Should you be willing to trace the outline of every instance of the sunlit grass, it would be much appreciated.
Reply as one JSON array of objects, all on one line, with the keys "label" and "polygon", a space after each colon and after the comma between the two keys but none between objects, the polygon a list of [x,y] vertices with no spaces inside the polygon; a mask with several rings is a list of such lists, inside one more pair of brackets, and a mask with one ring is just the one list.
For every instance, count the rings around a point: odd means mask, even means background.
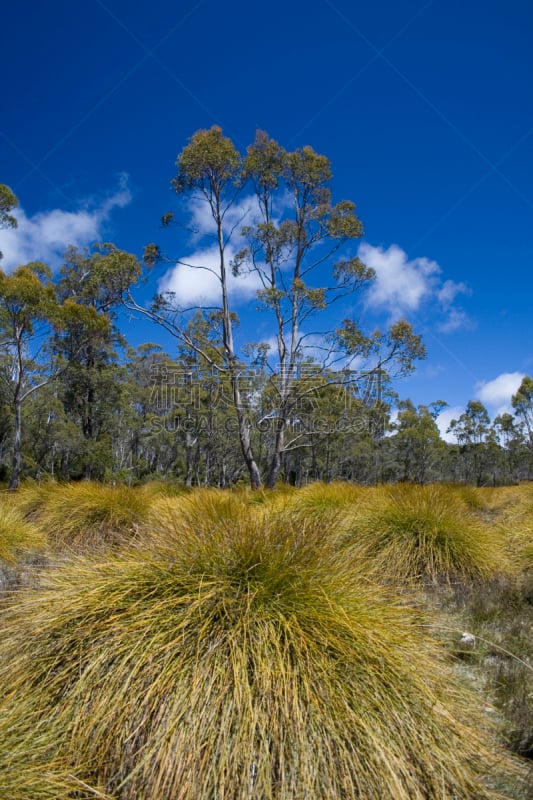
[{"label": "sunlit grass", "polygon": [[471,511],[461,496],[450,487],[437,485],[427,486],[397,485],[376,491],[371,502],[362,512],[355,514],[351,526],[351,542],[363,558],[371,559],[375,573],[387,580],[402,584],[414,582],[435,583],[449,583],[456,580],[477,580],[486,578],[507,567],[504,544],[498,531],[483,523],[479,516]]},{"label": "sunlit grass", "polygon": [[120,485],[115,486],[88,482],[57,484],[53,483],[24,487],[17,498],[19,508],[30,518],[37,521],[40,527],[47,531],[52,546],[56,549],[96,550],[128,541],[136,535],[139,525],[147,516],[157,493]]},{"label": "sunlit grass", "polygon": [[10,565],[16,564],[21,557],[44,548],[46,544],[47,538],[43,531],[33,524],[24,519],[24,517],[13,504],[10,496],[0,498],[0,561]]},{"label": "sunlit grass", "polygon": [[307,486],[290,495],[285,495],[283,503],[279,502],[274,508],[288,512],[298,524],[305,524],[310,520],[322,526],[323,535],[329,537],[342,535],[356,515],[360,514],[367,505],[372,491],[368,488],[341,482],[324,483],[318,482]]},{"label": "sunlit grass", "polygon": [[[0,762],[8,760],[12,741],[24,741],[30,778],[38,761],[46,773],[53,763],[69,765],[76,778],[100,787],[118,800],[212,800],[286,800],[348,798],[391,800],[466,800],[495,797],[481,779],[498,770],[515,770],[502,753],[498,765],[491,755],[485,721],[479,719],[477,703],[458,689],[436,645],[426,634],[418,612],[400,605],[367,579],[345,551],[339,551],[320,523],[296,521],[287,513],[273,515],[229,495],[199,493],[173,509],[166,505],[146,547],[144,540],[102,562],[84,558],[48,574],[40,591],[24,592],[3,616],[0,646]],[[44,800],[48,795],[17,793],[9,800]],[[58,791],[57,800],[71,796]]]},{"label": "sunlit grass", "polygon": [[16,492],[10,493],[14,503],[19,511],[27,518],[31,520],[37,519],[40,511],[50,500],[54,495],[59,485],[53,481],[44,481],[42,482],[28,482],[23,484]]},{"label": "sunlit grass", "polygon": [[314,483],[300,490],[292,496],[294,510],[306,511],[311,514],[320,513],[325,510],[338,509],[344,509],[363,502],[369,493],[368,487],[362,487],[354,484],[339,482],[330,483]]},{"label": "sunlit grass", "polygon": [[[17,704],[17,728],[10,728],[8,723],[9,717],[5,710],[0,711],[0,725],[2,729],[2,741],[0,745],[0,797],[4,800],[96,800],[112,800],[109,796],[100,792],[94,787],[89,787],[75,775],[71,765],[54,755],[54,747],[46,719],[39,722],[24,698],[20,697]],[[23,715],[27,721],[24,725]]]}]

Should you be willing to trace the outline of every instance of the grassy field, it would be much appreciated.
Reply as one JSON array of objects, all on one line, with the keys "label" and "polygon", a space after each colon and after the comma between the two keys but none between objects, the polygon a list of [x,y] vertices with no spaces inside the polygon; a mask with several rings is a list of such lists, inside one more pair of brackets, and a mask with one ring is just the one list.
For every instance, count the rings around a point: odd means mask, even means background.
[{"label": "grassy field", "polygon": [[31,485],[0,497],[0,797],[4,800],[306,800],[484,800],[533,798],[533,486],[487,489],[443,485],[364,488],[346,484],[315,484],[301,490],[282,489],[271,492],[182,490],[155,484],[137,488],[52,483]]}]

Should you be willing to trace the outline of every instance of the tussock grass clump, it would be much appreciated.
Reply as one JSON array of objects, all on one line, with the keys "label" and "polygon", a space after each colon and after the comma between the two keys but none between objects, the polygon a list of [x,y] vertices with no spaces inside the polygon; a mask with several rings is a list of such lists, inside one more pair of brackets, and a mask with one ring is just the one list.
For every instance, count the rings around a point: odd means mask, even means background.
[{"label": "tussock grass clump", "polygon": [[139,523],[146,518],[153,500],[151,494],[134,488],[121,485],[114,486],[89,482],[62,484],[46,484],[41,488],[30,487],[24,497],[24,489],[21,498],[21,507],[47,531],[52,547],[85,550],[101,549],[128,541],[136,535]]},{"label": "tussock grass clump", "polygon": [[522,518],[518,517],[511,521],[507,521],[498,526],[499,531],[505,544],[509,560],[516,574],[518,575],[523,572],[531,572],[533,575],[533,518]]},{"label": "tussock grass clump", "polygon": [[37,483],[30,482],[24,483],[18,490],[7,493],[7,499],[9,504],[14,507],[27,519],[31,521],[36,521],[38,517],[39,512],[50,498],[58,485],[52,481],[45,481],[47,482]]},{"label": "tussock grass clump", "polygon": [[399,583],[418,581],[437,584],[463,580],[467,581],[487,578],[507,566],[502,538],[496,530],[492,530],[475,515],[470,512],[460,496],[449,487],[437,485],[425,486],[413,486],[404,484],[382,490],[374,495],[374,501],[363,514],[359,514],[352,523],[352,543],[361,555],[372,560],[375,572],[387,580]]},{"label": "tussock grass clump", "polygon": [[[0,745],[0,797],[4,800],[96,800],[113,800],[109,796],[86,784],[74,774],[74,769],[60,758],[54,756],[47,725],[44,721],[37,729],[22,725],[16,731],[8,729],[6,724],[2,724],[3,741]],[[35,724],[35,720],[23,698],[19,698],[19,719],[25,711],[29,725]]]},{"label": "tussock grass clump", "polygon": [[10,565],[16,564],[21,557],[44,548],[46,544],[46,534],[36,526],[25,520],[22,514],[11,503],[3,499],[0,503],[0,561]]},{"label": "tussock grass clump", "polygon": [[371,490],[367,487],[363,487],[353,484],[341,482],[323,483],[317,482],[307,486],[294,495],[293,508],[314,513],[319,513],[325,510],[342,509],[361,503]]},{"label": "tussock grass clump", "polygon": [[302,524],[310,520],[322,524],[324,536],[330,536],[340,534],[346,531],[348,522],[361,513],[368,503],[373,490],[369,488],[342,482],[324,483],[318,482],[309,485],[289,496],[286,500],[284,506],[279,505],[278,508],[283,508]]},{"label": "tussock grass clump", "polygon": [[262,503],[254,504],[249,502],[249,494],[241,491],[235,492],[212,488],[193,489],[177,496],[169,497],[163,496],[159,497],[152,503],[143,532],[147,535],[154,530],[159,531],[169,528],[175,536],[182,530],[187,537],[190,535],[190,529],[199,526],[203,529],[216,529],[218,525],[231,528],[233,523],[238,524],[241,517],[249,517],[257,508],[257,513],[261,515],[266,513]]},{"label": "tussock grass clump", "polygon": [[301,525],[286,514],[268,515],[263,510],[212,495],[207,511],[194,496],[188,506],[162,516],[163,525],[152,533],[149,550],[139,543],[101,563],[82,558],[47,575],[42,590],[24,594],[3,614],[0,647],[0,763],[12,738],[23,738],[27,753],[34,753],[33,740],[46,728],[47,753],[41,757],[44,772],[50,759],[69,764],[76,777],[120,800],[222,798],[226,800],[329,800],[333,798],[396,800],[480,800],[497,796],[480,780],[496,768],[515,770],[505,756],[497,766],[486,740],[489,734],[476,732],[477,712],[469,697],[456,687],[437,646],[424,632],[418,613],[399,604],[361,575],[355,563],[332,546],[319,524]]}]

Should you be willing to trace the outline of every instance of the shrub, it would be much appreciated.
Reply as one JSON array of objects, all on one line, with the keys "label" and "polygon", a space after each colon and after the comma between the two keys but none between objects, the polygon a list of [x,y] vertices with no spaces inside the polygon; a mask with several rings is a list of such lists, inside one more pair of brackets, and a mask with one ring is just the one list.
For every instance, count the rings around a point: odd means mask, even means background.
[{"label": "shrub", "polygon": [[[338,552],[319,524],[247,506],[233,497],[198,493],[173,511],[168,506],[147,547],[137,544],[104,562],[83,558],[48,575],[41,591],[23,594],[4,615],[0,645],[0,762],[14,737],[23,738],[31,770],[39,753],[44,773],[51,761],[69,765],[73,775],[121,800],[223,798],[227,800],[285,800],[347,798],[391,800],[470,800],[497,796],[480,780],[496,769],[486,730],[477,733],[477,702],[457,688],[436,644],[423,631],[419,613],[393,600],[364,576],[346,552]],[[32,746],[45,726],[47,751]],[[515,769],[502,755],[498,769]],[[26,794],[12,794],[9,800],[29,800]]]}]

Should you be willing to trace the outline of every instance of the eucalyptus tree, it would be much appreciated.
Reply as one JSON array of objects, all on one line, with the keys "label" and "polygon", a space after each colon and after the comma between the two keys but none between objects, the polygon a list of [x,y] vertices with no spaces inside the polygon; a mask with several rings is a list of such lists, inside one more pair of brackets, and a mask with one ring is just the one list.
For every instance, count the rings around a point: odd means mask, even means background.
[{"label": "eucalyptus tree", "polygon": [[[230,263],[229,246],[232,231],[227,230],[228,217],[243,187],[243,159],[229,138],[223,136],[220,128],[214,127],[210,130],[199,130],[179,155],[177,161],[177,173],[172,183],[177,195],[185,194],[199,199],[205,204],[213,224],[217,255],[216,268],[208,265],[200,267],[216,277],[219,289],[219,303],[216,308],[204,309],[205,317],[220,327],[222,363],[218,362],[192,335],[188,328],[187,307],[171,293],[159,294],[150,308],[141,307],[130,294],[128,306],[147,315],[176,337],[182,344],[198,353],[209,367],[226,374],[230,382],[232,398],[237,420],[239,442],[253,489],[261,486],[261,475],[252,446],[252,426],[247,413],[246,399],[243,394],[240,376],[244,367],[238,356],[234,333],[236,318],[230,307],[229,290]],[[145,262],[152,266],[160,258],[161,252],[155,244],[146,249]],[[169,225],[174,215],[170,213],[163,217],[164,224]]]},{"label": "eucalyptus tree", "polygon": [[477,485],[482,485],[486,478],[489,451],[488,446],[491,434],[490,418],[486,409],[481,401],[469,401],[465,411],[458,418],[451,421],[448,432],[453,433],[457,439],[462,457],[464,468],[464,477],[467,482],[474,479]]},{"label": "eucalyptus tree", "polygon": [[[6,184],[0,184],[0,230],[6,228],[15,228],[19,225],[17,219],[13,214],[9,213],[18,206],[18,199],[11,189]],[[3,258],[2,254],[0,251],[0,260]]]},{"label": "eucalyptus tree", "polygon": [[[58,300],[64,304],[75,304],[79,312],[63,318],[63,325],[54,338],[53,347],[56,357],[62,365],[61,382],[62,399],[67,416],[80,426],[85,444],[85,452],[81,472],[86,477],[101,477],[106,468],[112,468],[114,464],[112,450],[113,428],[120,420],[114,420],[120,410],[121,393],[124,381],[120,380],[118,359],[115,348],[126,344],[115,325],[114,310],[120,303],[123,291],[139,275],[139,264],[135,257],[118,249],[112,244],[107,243],[82,251],[70,246],[66,252],[57,283]],[[78,309],[86,309],[82,316]]]},{"label": "eucalyptus tree", "polygon": [[399,476],[400,480],[422,483],[440,477],[441,463],[446,447],[440,436],[436,420],[439,414],[446,405],[444,401],[438,401],[429,405],[414,405],[410,399],[399,402],[397,419],[394,425],[395,433],[391,440],[391,444],[400,469]]},{"label": "eucalyptus tree", "polygon": [[17,218],[13,215],[10,212],[18,206],[18,199],[11,189],[6,184],[0,184],[0,229],[5,228],[17,228]]},{"label": "eucalyptus tree", "polygon": [[512,398],[512,405],[515,411],[517,417],[524,428],[527,439],[528,445],[533,451],[533,379],[525,375],[518,390]]},{"label": "eucalyptus tree", "polygon": [[494,442],[500,447],[503,477],[505,481],[515,481],[528,474],[528,464],[531,455],[527,447],[527,441],[519,421],[511,413],[503,413],[496,416],[492,424]]},{"label": "eucalyptus tree", "polygon": [[[410,372],[415,359],[424,356],[423,344],[403,319],[383,332],[366,336],[354,319],[347,319],[336,329],[329,312],[341,299],[360,291],[374,279],[374,273],[353,253],[353,245],[364,232],[352,201],[333,202],[330,189],[331,171],[329,159],[306,146],[289,153],[262,131],[243,155],[218,127],[196,132],[177,158],[177,173],[172,183],[176,193],[200,202],[209,219],[217,261],[196,266],[216,278],[219,299],[213,306],[200,309],[206,321],[220,329],[220,361],[214,358],[191,333],[187,326],[193,308],[172,292],[159,293],[150,307],[141,305],[129,294],[127,305],[157,322],[229,382],[239,441],[252,488],[260,488],[263,478],[253,440],[254,416],[250,396],[250,359],[246,360],[235,330],[238,319],[232,304],[231,281],[249,279],[257,288],[254,305],[268,314],[275,344],[276,366],[269,363],[272,403],[267,415],[275,428],[264,478],[267,486],[274,486],[281,469],[283,453],[295,443],[286,436],[301,398],[299,366],[305,362],[311,333],[322,349],[321,377],[334,366],[357,361],[360,379],[393,367],[400,372]],[[176,260],[165,257],[154,243],[145,250],[145,261],[150,267],[162,260],[176,264]],[[175,214],[169,213],[162,218],[165,226],[175,221]],[[346,375],[338,371],[332,382],[346,382]],[[322,331],[315,328],[315,317],[323,316]],[[308,384],[303,392],[313,393],[314,387]]]},{"label": "eucalyptus tree", "polygon": [[61,368],[52,357],[48,346],[50,337],[55,330],[59,336],[70,324],[82,324],[86,328],[94,322],[93,311],[82,308],[70,300],[61,305],[58,300],[50,268],[41,262],[33,262],[18,267],[9,275],[0,270],[0,327],[1,375],[5,397],[12,413],[12,429],[13,433],[10,489],[18,488],[22,466],[22,410],[24,402],[38,390],[47,385],[56,377]]},{"label": "eucalyptus tree", "polygon": [[13,414],[13,433],[10,489],[18,488],[22,466],[22,403],[37,389],[49,381],[43,374],[43,366],[39,357],[42,351],[40,344],[43,326],[48,326],[55,315],[57,310],[55,291],[51,281],[51,270],[41,262],[32,262],[18,268],[9,275],[0,270],[0,347],[4,355],[2,376],[9,399],[9,404]]}]

